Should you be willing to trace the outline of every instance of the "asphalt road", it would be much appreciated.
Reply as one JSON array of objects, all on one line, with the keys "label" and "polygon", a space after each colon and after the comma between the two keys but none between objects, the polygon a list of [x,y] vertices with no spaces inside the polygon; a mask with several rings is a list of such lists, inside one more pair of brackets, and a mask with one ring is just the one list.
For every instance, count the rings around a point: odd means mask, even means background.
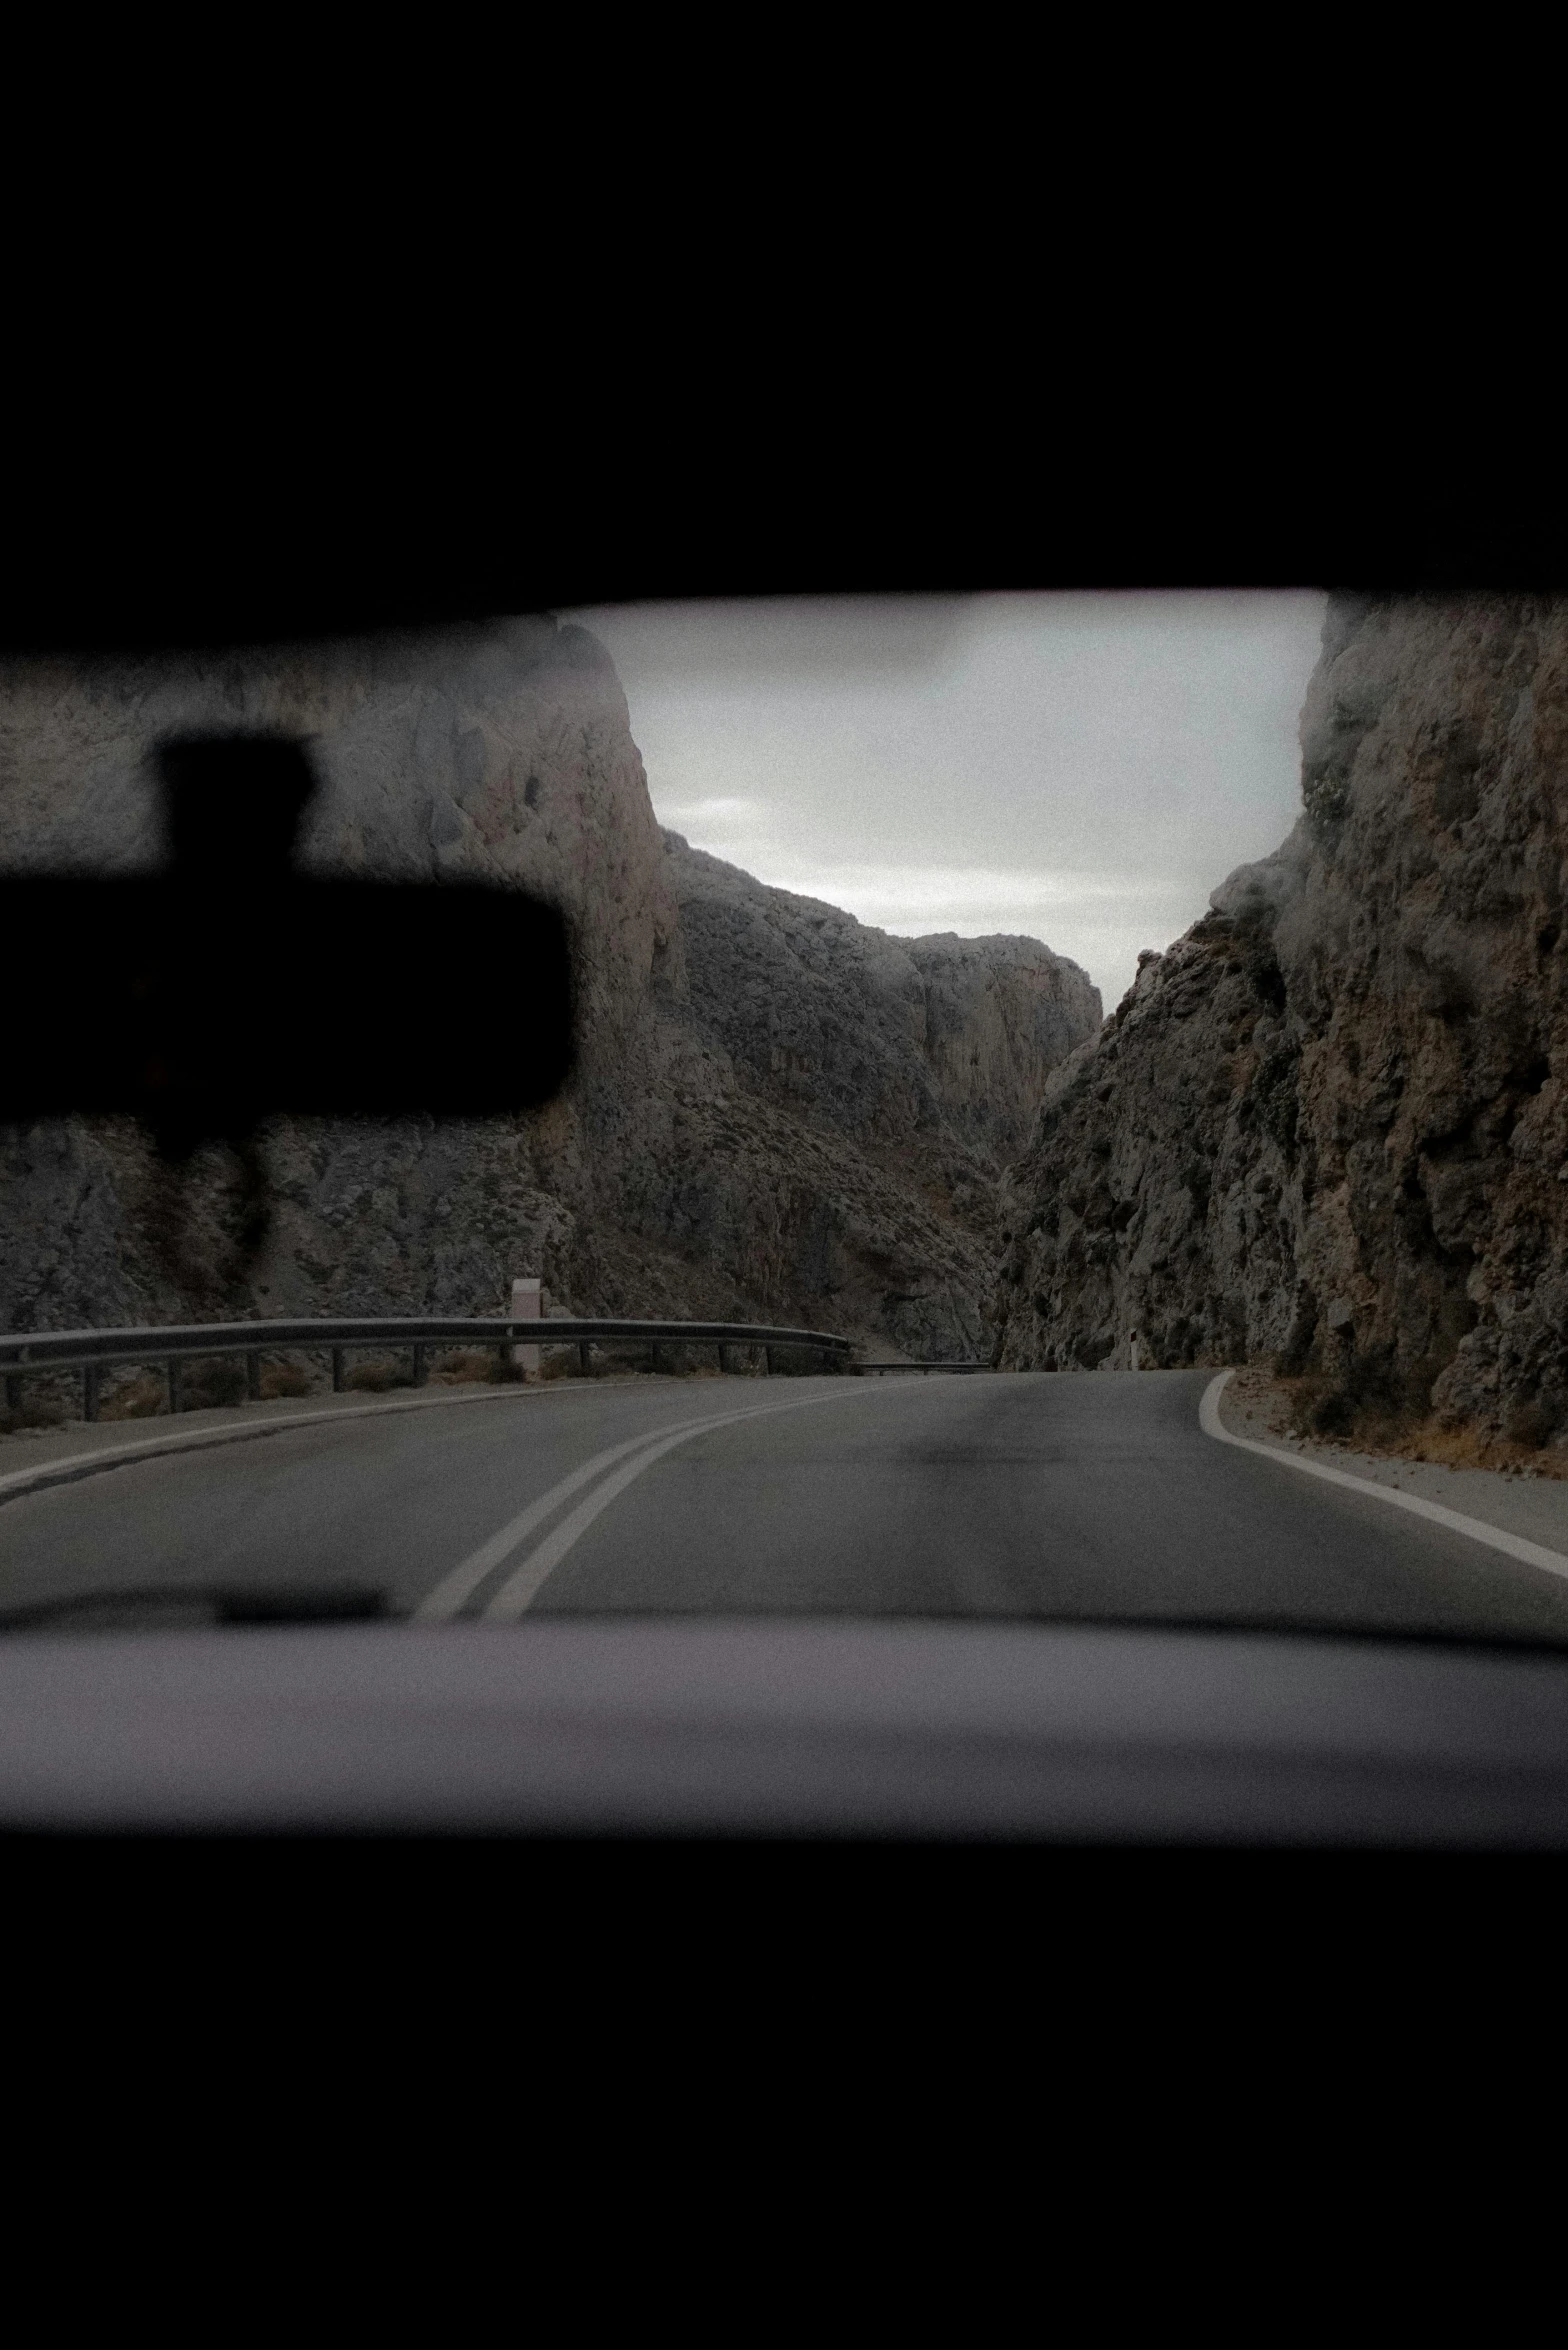
[{"label": "asphalt road", "polygon": [[427,1619],[551,1612],[792,1612],[1201,1622],[1568,1639],[1568,1581],[1203,1434],[1198,1407],[1211,1372],[908,1379],[641,1380],[497,1392],[464,1405],[373,1414],[120,1466],[0,1506],[0,1607],[135,1587],[365,1582]]}]

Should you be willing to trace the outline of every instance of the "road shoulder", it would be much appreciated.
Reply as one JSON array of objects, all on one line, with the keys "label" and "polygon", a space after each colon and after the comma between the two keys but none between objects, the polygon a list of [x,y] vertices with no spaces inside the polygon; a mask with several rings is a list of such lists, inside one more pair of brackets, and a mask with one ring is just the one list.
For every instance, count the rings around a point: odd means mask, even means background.
[{"label": "road shoulder", "polygon": [[1227,1432],[1290,1456],[1319,1463],[1372,1484],[1402,1491],[1555,1551],[1568,1553],[1568,1481],[1483,1469],[1453,1469],[1437,1464],[1358,1452],[1350,1448],[1293,1437],[1282,1427],[1282,1400],[1267,1374],[1254,1368],[1231,1377],[1219,1400],[1219,1417]]}]

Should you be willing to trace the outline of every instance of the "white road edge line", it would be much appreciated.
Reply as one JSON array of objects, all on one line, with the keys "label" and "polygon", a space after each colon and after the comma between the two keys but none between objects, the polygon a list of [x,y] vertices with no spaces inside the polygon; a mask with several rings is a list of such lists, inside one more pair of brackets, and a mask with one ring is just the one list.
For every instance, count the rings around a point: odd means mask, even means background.
[{"label": "white road edge line", "polygon": [[1229,1368],[1211,1380],[1200,1402],[1199,1419],[1203,1433],[1221,1442],[1259,1455],[1276,1463],[1379,1500],[1457,1532],[1521,1561],[1561,1577],[1568,1577],[1568,1556],[1423,1498],[1255,1440],[1241,1437],[1222,1426],[1219,1410],[1220,1398],[1233,1373]]},{"label": "white road edge line", "polygon": [[[531,1551],[482,1611],[483,1621],[513,1622],[526,1612],[544,1582],[594,1520],[646,1469],[674,1448],[699,1435],[744,1420],[844,1398],[833,1395],[818,1395],[729,1413],[704,1420],[651,1440],[633,1440],[643,1448],[616,1470],[543,1541]],[[564,1497],[573,1483],[581,1483],[598,1464],[592,1463],[533,1507],[540,1519]],[[858,1383],[851,1393],[872,1391]],[[602,1454],[601,1462],[615,1457]]]},{"label": "white road edge line", "polygon": [[250,1440],[301,1427],[332,1424],[436,1408],[504,1401],[541,1400],[541,1390],[505,1385],[477,1395],[437,1395],[280,1416],[264,1420],[194,1430],[174,1431],[120,1445],[68,1456],[0,1476],[0,1503],[130,1462]]}]

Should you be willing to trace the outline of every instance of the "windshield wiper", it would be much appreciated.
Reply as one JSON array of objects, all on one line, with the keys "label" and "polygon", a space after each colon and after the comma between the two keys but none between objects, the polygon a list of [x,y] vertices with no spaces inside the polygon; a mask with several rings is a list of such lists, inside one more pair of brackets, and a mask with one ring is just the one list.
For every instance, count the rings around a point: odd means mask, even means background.
[{"label": "windshield wiper", "polygon": [[208,1584],[138,1586],[64,1594],[0,1610],[0,1631],[65,1628],[74,1623],[85,1629],[149,1628],[197,1623],[237,1626],[307,1624],[385,1620],[402,1613],[385,1590],[374,1586],[334,1583],[258,1586]]}]

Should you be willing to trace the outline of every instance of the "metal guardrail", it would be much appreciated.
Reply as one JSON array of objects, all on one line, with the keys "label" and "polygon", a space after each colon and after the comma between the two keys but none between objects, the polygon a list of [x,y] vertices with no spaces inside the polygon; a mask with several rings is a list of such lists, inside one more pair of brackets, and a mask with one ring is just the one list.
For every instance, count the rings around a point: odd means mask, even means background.
[{"label": "metal guardrail", "polygon": [[344,1356],[350,1351],[412,1348],[414,1385],[424,1385],[432,1350],[495,1347],[504,1363],[514,1346],[576,1344],[585,1371],[594,1345],[647,1343],[657,1370],[662,1346],[714,1345],[723,1371],[729,1346],[762,1348],[766,1370],[773,1371],[775,1351],[811,1350],[851,1370],[852,1341],[827,1333],[744,1324],[567,1318],[425,1317],[319,1318],[64,1332],[0,1334],[0,1367],[8,1410],[19,1410],[21,1381],[29,1375],[81,1369],[84,1418],[97,1418],[99,1377],[107,1367],[161,1364],[165,1371],[170,1411],[181,1409],[179,1365],[190,1358],[240,1354],[246,1358],[248,1399],[259,1399],[262,1355],[293,1352],[331,1352],[333,1390],[344,1386]]}]

